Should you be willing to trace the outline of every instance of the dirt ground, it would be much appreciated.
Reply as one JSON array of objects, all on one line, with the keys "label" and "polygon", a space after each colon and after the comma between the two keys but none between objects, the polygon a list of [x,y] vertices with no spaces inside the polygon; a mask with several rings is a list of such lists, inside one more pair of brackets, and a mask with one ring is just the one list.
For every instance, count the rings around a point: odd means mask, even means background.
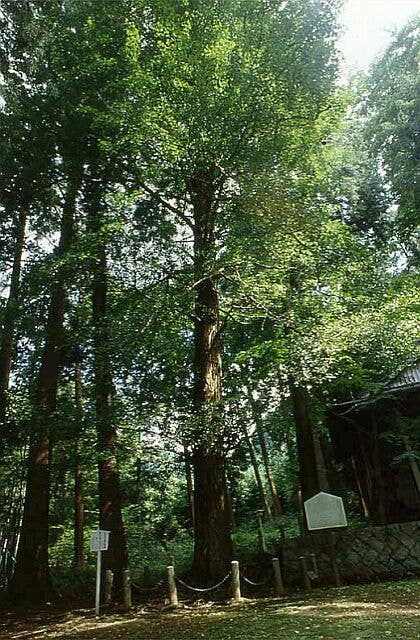
[{"label": "dirt ground", "polygon": [[136,606],[128,613],[109,612],[96,619],[91,608],[68,611],[55,609],[51,606],[36,612],[15,612],[3,613],[0,624],[0,640],[36,640],[41,638],[71,640],[204,640],[250,640],[264,638],[272,640],[290,640],[297,638],[304,640],[420,640],[420,579],[402,582],[315,590],[308,596],[298,595],[283,599],[269,598],[254,600],[246,600],[240,605],[197,602],[183,603],[177,611],[171,611],[159,604]]}]

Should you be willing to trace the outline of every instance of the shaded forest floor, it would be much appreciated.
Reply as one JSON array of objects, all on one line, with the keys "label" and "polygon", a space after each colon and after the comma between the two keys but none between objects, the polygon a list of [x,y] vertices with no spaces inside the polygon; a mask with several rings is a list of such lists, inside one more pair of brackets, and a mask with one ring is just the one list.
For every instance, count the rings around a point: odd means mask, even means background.
[{"label": "shaded forest floor", "polygon": [[129,614],[109,614],[96,621],[91,610],[81,610],[66,612],[43,611],[20,618],[15,615],[3,615],[0,625],[0,640],[34,640],[40,638],[79,640],[119,639],[132,640],[247,640],[267,638],[274,640],[291,640],[296,637],[305,640],[420,640],[420,579],[397,583],[390,583],[315,590],[308,596],[283,599],[246,600],[242,605],[229,606],[212,603],[200,603],[185,605],[175,612],[169,612],[157,605],[135,607]]}]

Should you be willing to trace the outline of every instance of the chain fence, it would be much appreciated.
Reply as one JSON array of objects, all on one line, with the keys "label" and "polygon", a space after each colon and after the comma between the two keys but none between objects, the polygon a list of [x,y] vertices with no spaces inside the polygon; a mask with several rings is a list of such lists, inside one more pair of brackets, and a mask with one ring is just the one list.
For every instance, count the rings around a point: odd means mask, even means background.
[{"label": "chain fence", "polygon": [[271,572],[269,576],[265,579],[259,582],[255,582],[249,579],[241,572],[241,577],[246,584],[256,587],[264,586],[265,585],[272,581],[274,576],[274,572]]},{"label": "chain fence", "polygon": [[223,579],[216,584],[211,587],[202,588],[198,587],[194,587],[186,583],[181,579],[175,576],[175,581],[187,590],[198,593],[207,593],[215,590],[221,587],[231,576],[230,570]]},{"label": "chain fence", "polygon": [[[274,569],[267,577],[260,581],[254,581],[247,577],[239,568],[239,563],[236,561],[232,561],[232,569],[222,579],[212,586],[206,587],[192,586],[179,577],[175,575],[174,566],[172,565],[167,567],[168,571],[168,578],[169,598],[171,603],[178,603],[175,584],[187,591],[198,594],[205,594],[213,592],[219,589],[231,579],[231,588],[234,595],[234,599],[240,599],[240,581],[254,588],[263,587],[271,582],[275,585],[278,593],[285,593],[278,589],[283,589],[280,576],[280,586],[278,585],[279,579]],[[142,586],[131,580],[131,584],[134,589],[140,593],[152,593],[161,590],[165,587],[165,581],[163,580],[152,586]],[[272,562],[276,561],[278,566],[278,561],[275,557]],[[277,573],[280,573],[278,568]]]},{"label": "chain fence", "polygon": [[131,584],[134,588],[136,590],[142,592],[151,592],[160,590],[164,585],[164,581],[162,579],[160,582],[153,586],[148,587],[139,585],[132,580],[131,579]]}]

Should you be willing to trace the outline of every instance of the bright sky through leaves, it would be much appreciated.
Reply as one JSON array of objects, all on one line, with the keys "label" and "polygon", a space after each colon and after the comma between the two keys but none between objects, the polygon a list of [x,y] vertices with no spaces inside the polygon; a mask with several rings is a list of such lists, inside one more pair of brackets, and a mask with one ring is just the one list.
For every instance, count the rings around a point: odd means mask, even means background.
[{"label": "bright sky through leaves", "polygon": [[352,70],[359,69],[366,71],[372,61],[388,44],[393,31],[402,27],[411,17],[420,12],[420,0],[347,0],[342,11],[341,21],[345,30],[341,39],[339,46],[344,56],[344,69],[345,73]]}]

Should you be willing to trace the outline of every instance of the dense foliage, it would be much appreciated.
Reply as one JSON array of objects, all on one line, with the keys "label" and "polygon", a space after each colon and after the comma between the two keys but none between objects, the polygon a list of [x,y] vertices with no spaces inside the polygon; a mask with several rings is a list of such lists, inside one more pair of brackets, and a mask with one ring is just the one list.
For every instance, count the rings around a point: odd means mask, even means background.
[{"label": "dense foliage", "polygon": [[[0,436],[2,444],[0,526],[1,577],[11,594],[48,601],[67,568],[75,567],[82,576],[90,531],[99,527],[111,530],[111,547],[105,561],[114,571],[117,598],[127,561],[136,574],[158,571],[174,553],[180,566],[204,580],[219,578],[232,554],[248,554],[257,536],[257,510],[264,510],[269,544],[274,551],[280,532],[291,537],[302,527],[301,501],[320,488],[342,492],[353,525],[375,517],[361,506],[357,482],[343,469],[329,420],[339,404],[360,397],[376,403],[391,375],[419,355],[418,239],[419,235],[418,71],[419,21],[415,19],[396,36],[366,78],[358,78],[349,90],[338,86],[339,61],[336,50],[338,1],[290,0],[281,3],[261,0],[176,1],[118,0],[31,0],[25,3],[4,2],[1,9],[0,208],[0,288]],[[418,417],[401,412],[388,423],[386,436],[395,464],[405,469],[416,463]]]}]

